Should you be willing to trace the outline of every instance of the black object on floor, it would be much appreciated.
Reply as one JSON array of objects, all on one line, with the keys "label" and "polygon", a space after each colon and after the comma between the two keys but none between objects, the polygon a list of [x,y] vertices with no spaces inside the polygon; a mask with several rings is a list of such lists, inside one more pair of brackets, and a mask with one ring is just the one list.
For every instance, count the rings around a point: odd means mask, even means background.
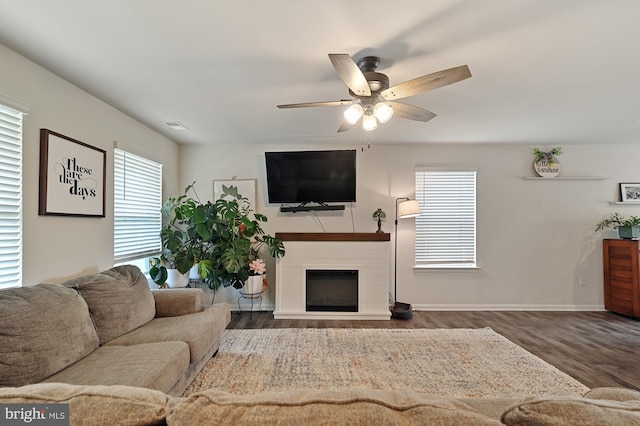
[{"label": "black object on floor", "polygon": [[410,304],[401,302],[395,302],[390,308],[391,313],[391,317],[395,319],[403,319],[407,320],[413,317],[412,307]]}]

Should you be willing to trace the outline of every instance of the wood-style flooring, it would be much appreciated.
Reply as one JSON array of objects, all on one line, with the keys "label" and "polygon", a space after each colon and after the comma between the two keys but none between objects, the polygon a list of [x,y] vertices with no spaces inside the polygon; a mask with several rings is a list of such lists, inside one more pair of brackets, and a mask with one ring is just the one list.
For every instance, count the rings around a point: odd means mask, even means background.
[{"label": "wood-style flooring", "polygon": [[635,319],[608,312],[550,312],[528,311],[423,311],[415,312],[411,320],[370,321],[324,320],[274,320],[272,312],[253,312],[251,320],[248,312],[233,313],[228,329],[283,328],[478,328],[489,327],[589,387],[618,386],[640,390],[640,321]]}]

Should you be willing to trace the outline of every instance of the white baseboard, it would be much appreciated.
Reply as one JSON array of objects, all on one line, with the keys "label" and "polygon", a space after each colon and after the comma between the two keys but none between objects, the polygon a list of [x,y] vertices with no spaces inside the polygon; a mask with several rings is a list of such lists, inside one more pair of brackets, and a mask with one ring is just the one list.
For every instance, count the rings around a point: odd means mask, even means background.
[{"label": "white baseboard", "polygon": [[604,305],[530,305],[526,304],[510,305],[418,305],[414,304],[413,309],[417,311],[605,311]]},{"label": "white baseboard", "polygon": [[[413,310],[418,311],[606,311],[603,305],[527,305],[523,304],[513,305],[430,305],[432,304],[419,305],[413,304]],[[274,311],[276,306],[272,303],[263,303],[260,311]],[[241,308],[243,312],[249,312],[250,304],[241,303]],[[237,304],[231,304],[231,309],[237,312]],[[257,305],[254,305],[254,310],[257,310]]]}]

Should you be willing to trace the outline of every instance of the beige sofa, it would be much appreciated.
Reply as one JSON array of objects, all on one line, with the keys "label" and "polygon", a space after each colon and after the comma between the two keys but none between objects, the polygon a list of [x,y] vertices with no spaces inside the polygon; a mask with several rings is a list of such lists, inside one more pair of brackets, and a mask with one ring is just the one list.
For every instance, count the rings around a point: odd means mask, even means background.
[{"label": "beige sofa", "polygon": [[178,396],[183,392],[219,347],[222,334],[230,321],[231,313],[228,305],[217,305],[204,309],[202,289],[172,289],[151,291],[146,278],[137,267],[128,265],[71,280],[62,285],[42,284],[0,291],[0,386],[20,386],[42,382],[67,383],[77,385],[123,385],[147,388]]},{"label": "beige sofa", "polygon": [[[21,387],[0,388],[0,403],[25,404],[25,411],[32,405],[57,403],[68,404],[70,425],[113,425],[126,426],[149,425],[187,426],[198,425],[386,425],[544,425],[615,426],[640,424],[640,392],[616,388],[600,388],[589,391],[584,397],[552,397],[521,399],[447,399],[429,395],[398,391],[379,391],[361,389],[321,390],[295,389],[285,392],[273,392],[243,396],[238,396],[212,390],[196,393],[187,398],[173,397],[159,391],[127,386],[83,386],[53,383],[43,383]],[[0,425],[4,418],[0,410]]]}]

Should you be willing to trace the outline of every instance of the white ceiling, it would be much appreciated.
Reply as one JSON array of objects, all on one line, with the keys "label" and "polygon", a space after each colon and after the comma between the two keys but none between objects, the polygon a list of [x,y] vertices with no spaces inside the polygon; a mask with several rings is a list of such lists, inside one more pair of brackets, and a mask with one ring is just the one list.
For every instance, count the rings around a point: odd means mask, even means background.
[{"label": "white ceiling", "polygon": [[[329,144],[494,142],[545,145],[640,142],[640,0],[366,0],[227,0],[0,0],[0,42],[179,143],[325,143]],[[327,53],[348,53],[356,59],[369,53],[383,58],[379,70],[389,76],[391,85],[440,70],[467,64],[474,77],[403,101],[434,112],[439,116],[425,124],[396,117],[371,133],[357,127],[346,133],[336,133],[345,106],[278,110],[276,104],[347,99],[351,97],[329,61]],[[162,121],[179,121],[192,130],[179,132],[163,125]]]}]

